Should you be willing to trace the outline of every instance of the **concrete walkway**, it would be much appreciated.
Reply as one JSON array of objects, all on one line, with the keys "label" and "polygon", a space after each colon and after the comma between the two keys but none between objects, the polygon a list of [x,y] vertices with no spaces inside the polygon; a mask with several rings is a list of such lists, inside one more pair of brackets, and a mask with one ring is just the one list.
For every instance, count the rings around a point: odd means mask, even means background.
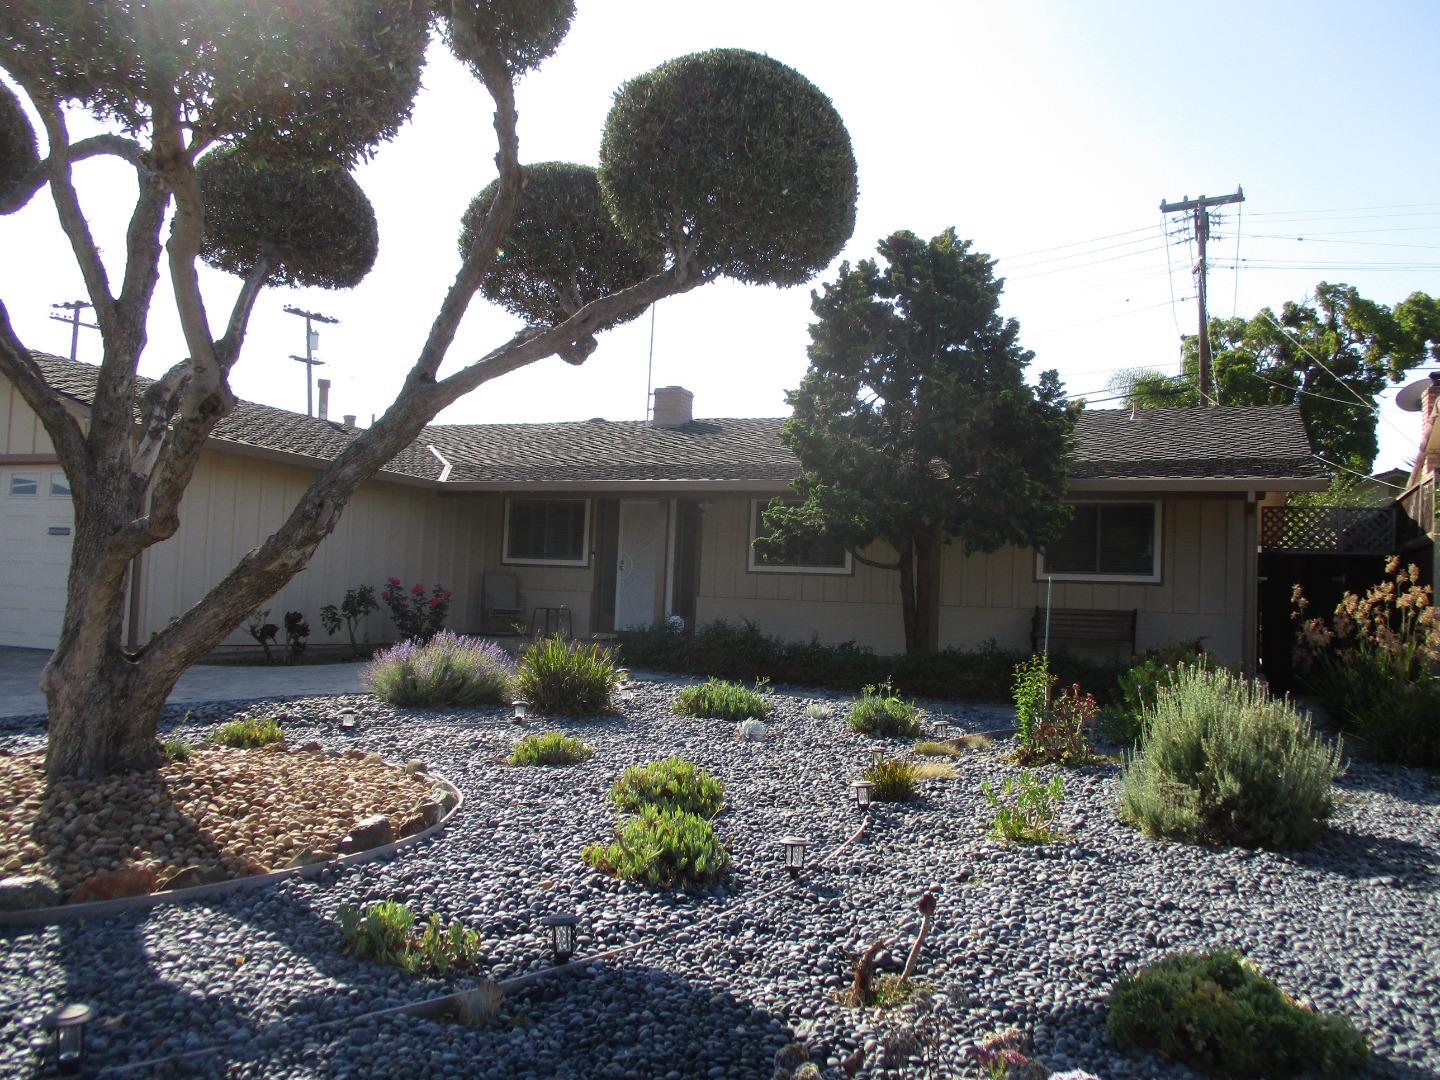
[{"label": "concrete walkway", "polygon": [[[193,667],[182,676],[168,701],[178,703],[356,693],[360,692],[359,673],[364,664],[358,662],[293,666],[201,665]],[[44,650],[0,648],[0,717],[35,715],[45,713],[45,701],[37,685],[41,671],[50,654]]]}]

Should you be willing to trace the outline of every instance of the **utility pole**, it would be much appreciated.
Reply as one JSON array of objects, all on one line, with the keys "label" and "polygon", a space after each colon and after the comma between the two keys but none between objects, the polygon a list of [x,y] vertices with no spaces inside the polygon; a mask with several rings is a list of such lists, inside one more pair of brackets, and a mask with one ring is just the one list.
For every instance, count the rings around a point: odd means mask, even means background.
[{"label": "utility pole", "polygon": [[313,399],[313,367],[323,366],[324,362],[315,359],[313,354],[318,341],[318,332],[312,328],[312,322],[331,324],[337,324],[339,320],[319,313],[307,311],[291,306],[286,306],[283,310],[287,313],[305,318],[306,327],[306,353],[304,357],[292,355],[289,358],[306,366],[307,416],[314,416]]},{"label": "utility pole", "polygon": [[70,311],[70,315],[50,315],[53,320],[70,324],[72,328],[70,358],[72,362],[77,360],[78,352],[78,330],[83,327],[99,330],[98,324],[80,322],[80,314],[82,310],[94,306],[90,303],[85,301],[74,301],[62,303],[55,303],[50,306],[55,309]]},{"label": "utility pole", "polygon": [[1199,398],[1202,405],[1215,405],[1210,376],[1211,361],[1206,296],[1206,247],[1209,235],[1209,208],[1224,205],[1244,202],[1243,188],[1237,186],[1237,191],[1230,195],[1192,199],[1187,197],[1176,203],[1162,202],[1160,206],[1162,214],[1193,212],[1195,234],[1198,246],[1198,260],[1194,269],[1197,281],[1197,292],[1199,312],[1198,365]]}]

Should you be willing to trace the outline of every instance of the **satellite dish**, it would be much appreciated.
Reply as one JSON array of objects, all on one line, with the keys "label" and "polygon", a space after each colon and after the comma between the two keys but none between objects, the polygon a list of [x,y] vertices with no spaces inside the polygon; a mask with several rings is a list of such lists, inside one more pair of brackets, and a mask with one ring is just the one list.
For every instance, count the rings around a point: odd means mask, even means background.
[{"label": "satellite dish", "polygon": [[1422,410],[1425,393],[1433,384],[1430,377],[1412,382],[1399,391],[1395,400],[1397,406],[1404,411],[1417,412]]}]

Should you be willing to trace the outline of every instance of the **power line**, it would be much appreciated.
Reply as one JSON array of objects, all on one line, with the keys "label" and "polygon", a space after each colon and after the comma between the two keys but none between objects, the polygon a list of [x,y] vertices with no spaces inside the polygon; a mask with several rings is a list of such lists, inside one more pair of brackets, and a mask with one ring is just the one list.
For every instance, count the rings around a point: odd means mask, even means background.
[{"label": "power line", "polygon": [[1018,259],[1027,257],[1031,255],[1042,254],[1112,239],[1137,233],[1153,231],[1154,226],[1145,226],[1137,228],[1080,241],[1020,253],[1013,255],[996,257],[998,261],[1004,261],[1008,259]]},{"label": "power line", "polygon": [[1360,472],[1349,467],[1332,462],[1318,454],[1312,452],[1313,457],[1327,466],[1366,480],[1401,491],[1406,490],[1402,486],[1389,483],[1368,474]]}]

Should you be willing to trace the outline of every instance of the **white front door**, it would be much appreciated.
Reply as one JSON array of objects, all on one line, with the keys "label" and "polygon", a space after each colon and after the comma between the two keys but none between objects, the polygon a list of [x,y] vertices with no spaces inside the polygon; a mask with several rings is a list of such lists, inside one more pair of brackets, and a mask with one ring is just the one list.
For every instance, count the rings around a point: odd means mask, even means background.
[{"label": "white front door", "polygon": [[616,584],[615,627],[619,630],[648,627],[656,621],[658,614],[659,584],[662,579],[662,556],[664,551],[665,525],[664,504],[658,500],[626,500],[619,502],[618,550]]},{"label": "white front door", "polygon": [[66,599],[68,570],[73,537],[73,508],[66,476],[58,465],[0,469],[0,646],[54,648],[58,642]]}]

